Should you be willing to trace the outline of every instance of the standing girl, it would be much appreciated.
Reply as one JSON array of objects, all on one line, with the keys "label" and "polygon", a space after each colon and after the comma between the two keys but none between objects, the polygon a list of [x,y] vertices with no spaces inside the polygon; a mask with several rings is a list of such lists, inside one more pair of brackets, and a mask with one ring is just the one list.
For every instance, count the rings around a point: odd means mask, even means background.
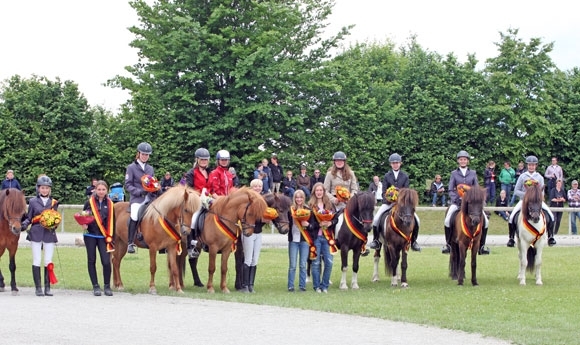
[{"label": "standing girl", "polygon": [[[297,262],[299,262],[299,288],[301,292],[306,291],[307,259],[309,258],[310,248],[314,248],[314,241],[313,226],[315,223],[314,216],[311,212],[309,220],[304,220],[296,213],[303,209],[309,210],[305,203],[305,193],[301,190],[294,192],[293,203],[290,210],[291,214],[289,218],[291,230],[288,234],[289,247],[289,264],[287,288],[289,292],[295,292],[295,277]],[[312,255],[316,255],[315,251]]]},{"label": "standing girl", "polygon": [[110,286],[111,270],[111,261],[109,253],[113,251],[112,239],[114,234],[114,229],[115,225],[113,203],[107,196],[108,186],[105,181],[100,180],[96,182],[94,193],[84,205],[83,210],[90,211],[95,219],[92,223],[81,225],[85,232],[84,237],[84,241],[87,253],[87,262],[89,277],[92,283],[94,296],[101,296],[101,289],[98,281],[96,269],[96,253],[98,249],[103,269],[103,274],[104,292],[106,296],[113,296]]},{"label": "standing girl", "polygon": [[[326,293],[330,284],[330,277],[333,265],[333,257],[330,252],[330,240],[334,236],[327,236],[334,233],[335,220],[331,221],[319,221],[315,217],[312,227],[315,234],[314,240],[317,256],[312,263],[312,277],[314,290],[319,293],[322,292]],[[327,212],[335,213],[337,208],[331,203],[326,191],[324,185],[320,183],[316,183],[313,188],[312,196],[309,202],[309,206],[313,212]],[[324,268],[321,275],[321,260],[324,260]],[[325,229],[329,230],[326,234]]]},{"label": "standing girl", "polygon": [[[36,290],[35,292],[36,296],[53,296],[50,289],[51,282],[49,276],[53,274],[53,265],[52,260],[55,244],[58,240],[54,229],[46,229],[42,226],[40,221],[42,212],[51,209],[56,211],[58,207],[58,201],[51,197],[52,180],[47,176],[43,175],[38,178],[36,186],[37,190],[37,196],[31,199],[30,198],[28,212],[26,218],[22,223],[22,228],[25,229],[32,223],[29,234],[33,258],[32,263],[32,270],[33,278]],[[42,250],[44,250],[44,293],[41,287],[41,278],[40,267]]]}]

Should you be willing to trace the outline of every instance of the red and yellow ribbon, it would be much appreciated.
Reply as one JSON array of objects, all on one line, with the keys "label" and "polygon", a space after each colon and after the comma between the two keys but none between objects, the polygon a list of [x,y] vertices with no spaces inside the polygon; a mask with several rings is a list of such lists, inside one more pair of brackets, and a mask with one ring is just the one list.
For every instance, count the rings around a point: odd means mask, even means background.
[{"label": "red and yellow ribbon", "polygon": [[348,212],[347,209],[344,209],[344,220],[347,225],[348,228],[355,237],[362,241],[362,252],[364,253],[366,250],[367,234],[360,231],[354,224],[351,218],[351,216]]},{"label": "red and yellow ribbon", "polygon": [[107,223],[105,224],[101,215],[97,207],[96,200],[93,196],[89,200],[89,204],[96,223],[101,233],[105,238],[107,252],[113,252],[114,248],[113,239],[115,222],[114,221],[114,206],[112,201],[107,198],[107,209],[108,207]]},{"label": "red and yellow ribbon", "polygon": [[474,237],[475,237],[481,232],[483,224],[483,220],[479,222],[479,223],[475,230],[471,233],[468,226],[466,221],[465,216],[462,212],[461,214],[461,229],[464,235],[468,237],[470,240],[470,244],[469,242],[468,249],[470,250],[472,249],[473,241]]},{"label": "red and yellow ribbon", "polygon": [[317,255],[316,247],[314,246],[314,242],[308,231],[306,231],[300,223],[299,216],[297,216],[296,212],[297,212],[292,206],[291,209],[291,215],[295,220],[294,224],[295,223],[301,234],[302,235],[309,246],[309,258],[312,260],[316,259]]},{"label": "red and yellow ribbon", "polygon": [[404,249],[406,253],[407,252],[408,252],[410,246],[411,240],[411,233],[408,234],[408,235],[403,232],[396,224],[395,218],[395,214],[396,208],[392,208],[390,216],[389,214],[389,219],[391,228],[401,236],[406,242]]},{"label": "red and yellow ribbon", "polygon": [[546,227],[546,223],[545,218],[543,212],[541,215],[543,223],[544,224],[540,230],[536,229],[532,224],[530,224],[526,217],[522,215],[523,225],[525,229],[533,235],[535,236],[535,239],[531,242],[530,246],[533,247],[540,237],[545,233]]},{"label": "red and yellow ribbon", "polygon": [[170,225],[166,219],[160,216],[159,216],[158,220],[163,230],[172,238],[176,241],[176,246],[177,254],[179,255],[182,253],[181,238],[180,236],[173,226]]},{"label": "red and yellow ribbon", "polygon": [[237,245],[237,238],[239,234],[239,228],[236,229],[236,232],[231,231],[219,218],[215,213],[214,216],[214,222],[217,228],[227,237],[231,240],[232,240],[232,252],[235,252]]}]

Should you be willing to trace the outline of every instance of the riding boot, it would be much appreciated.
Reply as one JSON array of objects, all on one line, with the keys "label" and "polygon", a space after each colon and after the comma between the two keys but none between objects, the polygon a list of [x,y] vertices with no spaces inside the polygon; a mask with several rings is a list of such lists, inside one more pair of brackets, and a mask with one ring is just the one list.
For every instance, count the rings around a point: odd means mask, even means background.
[{"label": "riding boot", "polygon": [[93,295],[96,296],[101,296],[101,289],[99,285],[97,284],[93,286]]},{"label": "riding boot", "polygon": [[548,217],[550,216],[547,216],[548,220],[547,228],[548,236],[548,244],[549,246],[553,246],[556,244],[556,240],[554,238],[554,230],[555,222]]},{"label": "riding boot", "polygon": [[486,247],[485,246],[488,229],[487,227],[484,227],[482,231],[482,234],[480,242],[480,246],[479,251],[478,250],[479,255],[489,255],[490,253],[490,249]]},{"label": "riding boot", "polygon": [[379,250],[381,249],[381,244],[379,240],[379,233],[378,228],[377,226],[373,226],[373,241],[370,243],[369,248]]},{"label": "riding boot", "polygon": [[35,292],[36,296],[44,296],[44,292],[42,290],[41,286],[40,267],[38,266],[34,266],[33,264],[32,269],[33,278],[35,286]]},{"label": "riding boot", "polygon": [[411,241],[411,248],[413,251],[417,251],[419,252],[421,251],[421,247],[418,245],[417,240],[419,230],[419,226],[417,222],[416,221],[412,232]]},{"label": "riding boot", "polygon": [[53,294],[51,292],[49,275],[49,271],[47,267],[45,267],[44,270],[44,295],[47,296],[53,296]]},{"label": "riding boot", "polygon": [[513,247],[515,246],[515,242],[514,240],[516,229],[516,225],[512,223],[514,222],[510,222],[508,223],[509,231],[509,239],[507,245],[509,247]]},{"label": "riding boot", "polygon": [[199,257],[200,253],[199,249],[197,247],[198,241],[196,240],[197,236],[195,234],[195,230],[193,229],[187,237],[188,253],[190,259],[194,259]]},{"label": "riding boot", "polygon": [[204,287],[204,284],[201,282],[198,271],[197,270],[197,264],[198,258],[189,258],[189,264],[191,269],[194,282],[194,286],[200,287]]},{"label": "riding boot", "polygon": [[130,255],[135,253],[135,246],[134,242],[137,229],[137,222],[132,219],[131,219],[129,223],[128,232],[128,247],[127,251]]},{"label": "riding boot", "polygon": [[254,283],[256,274],[257,266],[250,266],[249,279],[248,291],[251,293],[255,293],[254,287]]},{"label": "riding boot", "polygon": [[239,291],[243,293],[249,293],[249,288],[250,272],[250,268],[248,265],[244,264],[243,266],[242,277],[242,287]]},{"label": "riding boot", "polygon": [[107,296],[113,296],[113,294],[112,290],[110,286],[110,284],[105,284],[104,287],[104,294]]},{"label": "riding boot", "polygon": [[442,254],[449,254],[451,250],[450,246],[451,234],[451,228],[446,226],[444,227],[445,231],[445,236],[446,244],[442,247],[441,252],[442,250]]}]

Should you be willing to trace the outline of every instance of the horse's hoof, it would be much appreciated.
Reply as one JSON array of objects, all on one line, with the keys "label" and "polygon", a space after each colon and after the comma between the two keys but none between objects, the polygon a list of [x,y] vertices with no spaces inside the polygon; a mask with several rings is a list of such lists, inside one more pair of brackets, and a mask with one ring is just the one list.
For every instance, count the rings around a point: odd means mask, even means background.
[{"label": "horse's hoof", "polygon": [[180,294],[184,294],[184,291],[182,289],[178,289],[176,292]]},{"label": "horse's hoof", "polygon": [[348,289],[349,288],[345,285],[343,285],[341,284],[339,288],[339,290],[343,291],[347,291]]},{"label": "horse's hoof", "polygon": [[401,288],[408,288],[409,287],[408,283],[404,282],[406,283],[401,283]]},{"label": "horse's hoof", "polygon": [[5,292],[5,288],[4,287],[0,287],[0,292]]},{"label": "horse's hoof", "polygon": [[17,296],[19,295],[19,291],[17,290],[13,290],[12,292],[11,290],[11,295],[13,296]]},{"label": "horse's hoof", "polygon": [[472,281],[472,285],[474,286],[478,286],[479,285],[477,281]]},{"label": "horse's hoof", "polygon": [[212,288],[208,288],[207,292],[210,294],[214,294],[215,292],[216,291]]},{"label": "horse's hoof", "polygon": [[398,285],[399,284],[393,283],[391,283],[391,287],[397,287]]},{"label": "horse's hoof", "polygon": [[230,290],[227,288],[223,289],[222,288],[222,292],[225,294],[230,294]]},{"label": "horse's hoof", "polygon": [[194,287],[204,287],[205,285],[203,283],[199,282],[195,282],[194,285]]},{"label": "horse's hoof", "polygon": [[155,288],[150,288],[149,290],[149,294],[153,295],[157,295],[157,292]]},{"label": "horse's hoof", "polygon": [[538,281],[537,280],[536,285],[541,286],[543,285],[543,282],[542,281]]},{"label": "horse's hoof", "polygon": [[524,281],[520,281],[520,285],[523,286],[527,285],[526,284],[526,282]]},{"label": "horse's hoof", "polygon": [[372,282],[379,282],[379,278],[377,277],[373,277],[371,281]]},{"label": "horse's hoof", "polygon": [[356,284],[351,286],[352,290],[359,290],[360,289],[358,285]]}]

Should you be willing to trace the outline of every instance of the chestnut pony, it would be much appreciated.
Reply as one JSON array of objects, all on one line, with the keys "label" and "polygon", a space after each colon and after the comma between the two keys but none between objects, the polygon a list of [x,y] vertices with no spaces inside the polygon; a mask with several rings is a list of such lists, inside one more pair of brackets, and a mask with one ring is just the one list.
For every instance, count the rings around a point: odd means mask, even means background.
[{"label": "chestnut pony", "polygon": [[[10,188],[0,191],[0,258],[8,248],[9,258],[9,268],[11,275],[10,285],[12,294],[16,295],[19,291],[16,284],[15,275],[16,266],[15,257],[18,247],[18,243],[21,231],[21,220],[26,211],[26,201],[23,193],[17,189]],[[0,270],[0,292],[3,292],[5,288],[4,277]]]},{"label": "chestnut pony", "polygon": [[[170,270],[170,290],[182,292],[181,276],[177,259],[177,253],[182,247],[181,240],[183,234],[187,234],[191,229],[191,221],[193,213],[199,209],[201,204],[199,196],[193,189],[182,186],[175,186],[166,191],[149,205],[139,224],[139,231],[143,238],[138,237],[135,242],[138,247],[149,249],[151,275],[149,293],[156,294],[155,282],[156,264],[156,254],[161,249],[166,249],[168,263]],[[114,236],[115,250],[112,254],[113,276],[114,286],[121,291],[124,287],[121,279],[120,268],[121,261],[125,255],[127,250],[128,222],[130,214],[128,202],[119,202],[114,205],[116,229]]]}]

